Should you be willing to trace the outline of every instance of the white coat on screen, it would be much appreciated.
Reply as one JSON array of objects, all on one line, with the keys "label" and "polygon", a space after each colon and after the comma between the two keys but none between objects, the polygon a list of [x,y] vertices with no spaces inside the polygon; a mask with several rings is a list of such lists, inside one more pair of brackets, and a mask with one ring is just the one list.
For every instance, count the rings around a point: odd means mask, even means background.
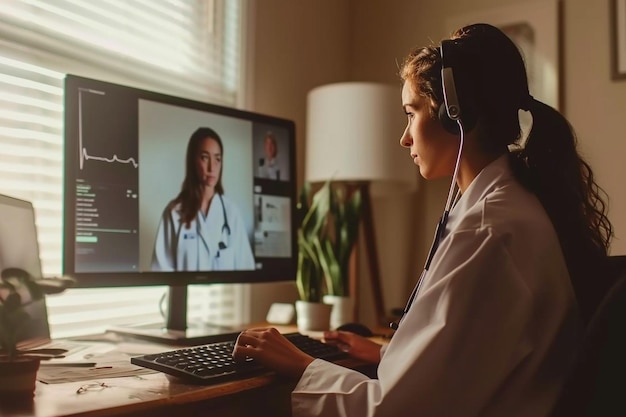
[{"label": "white coat on screen", "polygon": [[201,211],[187,227],[181,220],[179,204],[167,206],[163,213],[158,227],[152,262],[152,271],[198,271],[221,270],[253,270],[255,265],[248,235],[240,213],[235,204],[225,196],[217,194],[217,199],[210,206],[206,217]]}]

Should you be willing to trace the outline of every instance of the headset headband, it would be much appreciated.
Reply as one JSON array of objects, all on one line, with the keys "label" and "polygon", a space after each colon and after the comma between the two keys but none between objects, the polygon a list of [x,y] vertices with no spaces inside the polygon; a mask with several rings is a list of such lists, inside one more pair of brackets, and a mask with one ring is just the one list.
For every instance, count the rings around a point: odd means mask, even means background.
[{"label": "headset headband", "polygon": [[454,55],[452,52],[455,42],[451,40],[442,40],[440,48],[440,52],[442,63],[442,68],[441,72],[444,101],[447,114],[450,119],[456,121],[461,117],[461,110],[456,90],[452,66],[449,55]]}]

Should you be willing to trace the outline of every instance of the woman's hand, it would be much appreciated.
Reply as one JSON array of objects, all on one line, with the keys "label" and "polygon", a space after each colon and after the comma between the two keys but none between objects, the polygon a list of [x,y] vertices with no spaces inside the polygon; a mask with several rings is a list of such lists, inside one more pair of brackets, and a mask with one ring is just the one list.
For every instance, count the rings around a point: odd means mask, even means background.
[{"label": "woman's hand", "polygon": [[342,331],[330,331],[324,333],[324,339],[326,343],[338,345],[337,346],[342,350],[346,352],[351,356],[369,363],[378,364],[380,361],[380,357],[381,345],[373,341],[350,332]]},{"label": "woman's hand", "polygon": [[250,357],[267,367],[283,375],[299,379],[308,365],[315,359],[313,357],[305,353],[289,341],[274,328],[257,328],[243,331],[238,337],[233,352],[233,359],[243,361],[246,357]]}]

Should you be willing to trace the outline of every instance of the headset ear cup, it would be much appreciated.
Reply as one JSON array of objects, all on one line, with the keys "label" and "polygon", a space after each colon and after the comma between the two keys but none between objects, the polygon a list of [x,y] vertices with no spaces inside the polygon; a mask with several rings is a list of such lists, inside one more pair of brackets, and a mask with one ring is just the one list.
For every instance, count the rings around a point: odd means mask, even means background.
[{"label": "headset ear cup", "polygon": [[441,104],[440,109],[439,107],[438,117],[441,123],[445,130],[452,134],[459,135],[459,127],[456,121],[449,118],[446,108],[445,104]]},{"label": "headset ear cup", "polygon": [[[446,104],[442,104],[439,109],[438,116],[439,119],[446,131],[452,134],[459,135],[459,127],[457,122],[449,118],[445,105]],[[462,118],[464,129],[465,132],[469,132],[475,127],[476,123],[476,119],[474,115],[470,113],[466,112]]]}]

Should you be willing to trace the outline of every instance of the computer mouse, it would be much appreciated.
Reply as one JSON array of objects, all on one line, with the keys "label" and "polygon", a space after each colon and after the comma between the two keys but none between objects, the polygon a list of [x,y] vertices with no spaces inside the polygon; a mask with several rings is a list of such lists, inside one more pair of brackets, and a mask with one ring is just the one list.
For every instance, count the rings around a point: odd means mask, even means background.
[{"label": "computer mouse", "polygon": [[365,337],[371,337],[374,335],[370,328],[363,324],[351,322],[352,323],[346,323],[337,327],[336,331],[345,331],[349,332]]}]

